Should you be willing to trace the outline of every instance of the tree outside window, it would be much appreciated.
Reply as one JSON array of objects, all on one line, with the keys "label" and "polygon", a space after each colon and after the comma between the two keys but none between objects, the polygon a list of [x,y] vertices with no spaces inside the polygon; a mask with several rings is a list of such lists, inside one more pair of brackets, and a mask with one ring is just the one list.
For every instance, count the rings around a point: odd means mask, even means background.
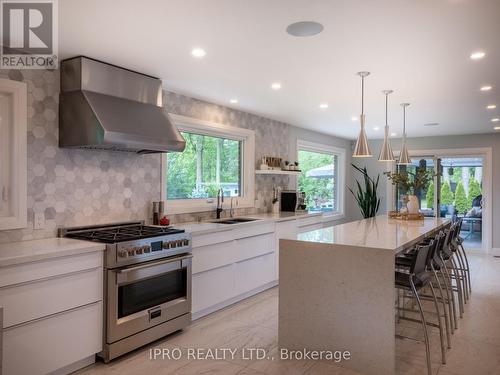
[{"label": "tree outside window", "polygon": [[172,153],[167,156],[167,200],[184,199],[199,199],[216,197],[218,189],[223,188],[224,195],[234,197],[241,196],[241,141],[186,132],[181,132],[187,144],[183,153]]},{"label": "tree outside window", "polygon": [[299,191],[305,192],[306,200],[306,204],[309,211],[332,212],[338,210],[336,177],[337,175],[337,156],[333,154],[309,151],[305,150],[298,150],[298,157],[299,165],[302,172],[298,179],[298,187]]}]

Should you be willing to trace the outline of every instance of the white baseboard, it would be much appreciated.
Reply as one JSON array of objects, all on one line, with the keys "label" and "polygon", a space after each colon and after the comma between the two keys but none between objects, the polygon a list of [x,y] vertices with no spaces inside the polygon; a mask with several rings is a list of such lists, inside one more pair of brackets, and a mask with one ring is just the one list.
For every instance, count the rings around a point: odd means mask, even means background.
[{"label": "white baseboard", "polygon": [[492,248],[490,253],[492,254],[490,255],[496,256],[500,256],[500,248]]},{"label": "white baseboard", "polygon": [[69,365],[50,373],[50,375],[65,375],[70,374],[78,370],[93,364],[95,363],[95,355],[93,355],[88,357]]}]

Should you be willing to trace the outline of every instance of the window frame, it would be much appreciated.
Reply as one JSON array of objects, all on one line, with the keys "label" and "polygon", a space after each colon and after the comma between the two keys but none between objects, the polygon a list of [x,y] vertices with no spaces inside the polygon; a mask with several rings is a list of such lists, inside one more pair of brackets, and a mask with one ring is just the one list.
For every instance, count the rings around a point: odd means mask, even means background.
[{"label": "window frame", "polygon": [[[0,93],[12,95],[12,136],[13,140],[10,152],[11,158],[8,163],[12,169],[11,179],[4,181],[0,187],[0,200],[6,194],[12,206],[12,215],[0,217],[0,230],[27,228],[27,118],[27,84],[24,82],[20,82],[7,79],[0,79]],[[4,194],[4,187],[6,187],[6,191]]]},{"label": "window frame", "polygon": [[[299,160],[299,151],[305,151],[331,154],[337,157],[337,188],[334,195],[338,203],[336,211],[328,212],[323,212],[324,221],[329,221],[345,218],[345,195],[346,153],[345,149],[329,145],[297,139],[296,160]],[[297,180],[297,190],[298,188],[298,178]]]},{"label": "window frame", "polygon": [[[254,207],[255,203],[255,132],[251,130],[240,128],[203,120],[196,119],[176,114],[168,114],[180,132],[188,132],[207,136],[223,138],[240,141],[241,143],[241,196],[233,199],[236,200],[235,204],[237,208],[247,208]],[[168,177],[167,164],[168,153],[162,154],[161,167],[161,200],[165,201],[166,213],[171,214],[202,212],[216,210],[217,198],[189,199],[185,199],[167,200]],[[229,208],[230,203],[230,199],[226,199],[223,204],[223,208]]]}]

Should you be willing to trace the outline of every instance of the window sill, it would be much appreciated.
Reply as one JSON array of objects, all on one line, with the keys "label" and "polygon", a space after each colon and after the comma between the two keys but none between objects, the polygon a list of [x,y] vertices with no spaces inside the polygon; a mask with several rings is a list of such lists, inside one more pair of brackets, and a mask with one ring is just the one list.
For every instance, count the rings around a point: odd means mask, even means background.
[{"label": "window sill", "polygon": [[345,218],[345,214],[336,212],[337,213],[323,213],[322,218],[322,222],[336,221],[337,220],[343,219]]},{"label": "window sill", "polygon": [[[196,202],[184,200],[166,200],[166,215],[177,214],[184,214],[202,212],[208,212],[216,210],[216,197],[212,203],[207,203],[206,200],[198,201]],[[237,198],[237,203],[235,198],[233,209],[250,208],[254,207],[254,199]],[[225,201],[222,206],[223,210],[230,210],[230,198],[225,198]]]}]

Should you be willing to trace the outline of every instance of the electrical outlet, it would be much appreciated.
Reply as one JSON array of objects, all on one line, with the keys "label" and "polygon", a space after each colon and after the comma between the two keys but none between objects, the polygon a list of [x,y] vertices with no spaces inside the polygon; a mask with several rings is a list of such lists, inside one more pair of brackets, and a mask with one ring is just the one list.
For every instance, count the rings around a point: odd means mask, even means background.
[{"label": "electrical outlet", "polygon": [[38,229],[43,229],[45,226],[45,214],[43,213],[34,213],[34,215],[33,226],[35,230]]},{"label": "electrical outlet", "polygon": [[256,201],[255,202],[254,207],[257,209],[261,208],[260,207],[260,199],[258,198],[254,200]]}]

